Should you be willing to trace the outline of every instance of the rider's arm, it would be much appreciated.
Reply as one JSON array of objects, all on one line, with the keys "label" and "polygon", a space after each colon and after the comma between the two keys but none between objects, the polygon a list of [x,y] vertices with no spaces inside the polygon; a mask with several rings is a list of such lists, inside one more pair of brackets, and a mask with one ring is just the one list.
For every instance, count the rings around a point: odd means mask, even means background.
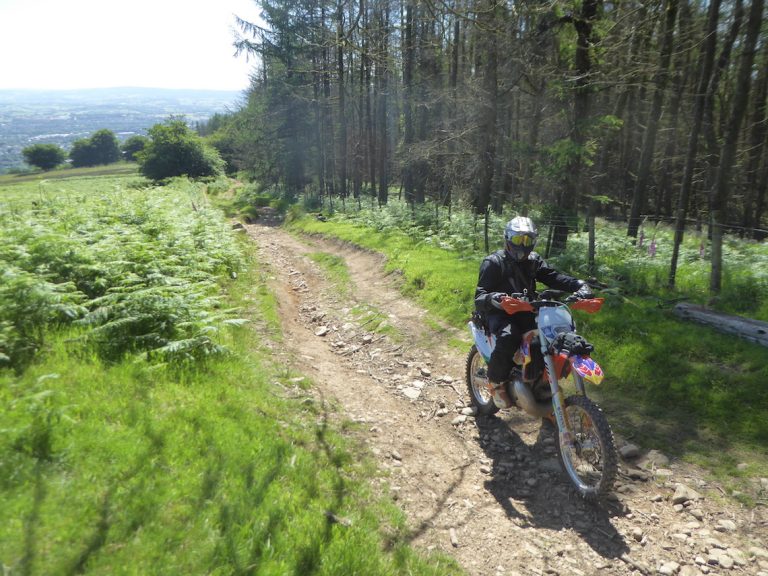
[{"label": "rider's arm", "polygon": [[568,292],[577,292],[584,286],[588,284],[584,281],[560,272],[548,265],[543,259],[539,258],[536,274],[536,280],[551,288]]},{"label": "rider's arm", "polygon": [[475,297],[475,309],[479,312],[488,312],[499,308],[498,302],[504,293],[498,291],[503,284],[502,269],[491,257],[487,257],[483,261],[480,268],[478,283],[476,288]]}]

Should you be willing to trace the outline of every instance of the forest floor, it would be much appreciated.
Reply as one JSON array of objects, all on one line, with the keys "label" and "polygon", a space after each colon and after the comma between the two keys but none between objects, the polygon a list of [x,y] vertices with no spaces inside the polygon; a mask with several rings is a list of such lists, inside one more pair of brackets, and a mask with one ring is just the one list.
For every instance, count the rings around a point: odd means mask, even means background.
[{"label": "forest floor", "polygon": [[[277,297],[284,338],[278,360],[312,380],[313,387],[302,392],[337,408],[337,417],[359,423],[354,427],[384,473],[376,484],[399,504],[407,516],[414,547],[441,551],[455,558],[468,574],[478,576],[679,574],[683,576],[737,574],[768,575],[768,511],[764,506],[746,507],[733,500],[699,468],[669,458],[655,450],[634,452],[620,437],[616,443],[627,452],[614,493],[594,505],[579,499],[558,464],[553,431],[540,425],[540,421],[512,408],[489,418],[461,414],[470,403],[464,379],[466,355],[448,344],[469,336],[442,325],[399,293],[397,274],[385,274],[382,256],[338,242],[315,237],[298,239],[267,219],[257,224],[245,224]],[[309,256],[320,251],[344,258],[352,283],[344,290],[326,278],[325,270]],[[384,317],[397,331],[372,332],[372,322]],[[375,312],[362,316],[361,308]]]}]

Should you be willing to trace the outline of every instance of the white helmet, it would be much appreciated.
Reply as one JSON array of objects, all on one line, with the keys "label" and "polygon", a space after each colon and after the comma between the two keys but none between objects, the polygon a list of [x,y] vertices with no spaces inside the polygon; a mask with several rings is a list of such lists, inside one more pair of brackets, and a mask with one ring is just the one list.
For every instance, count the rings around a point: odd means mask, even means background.
[{"label": "white helmet", "polygon": [[536,226],[530,218],[518,216],[509,221],[506,226],[504,234],[505,242],[505,250],[512,259],[520,261],[527,259],[534,247],[537,239],[538,233]]}]

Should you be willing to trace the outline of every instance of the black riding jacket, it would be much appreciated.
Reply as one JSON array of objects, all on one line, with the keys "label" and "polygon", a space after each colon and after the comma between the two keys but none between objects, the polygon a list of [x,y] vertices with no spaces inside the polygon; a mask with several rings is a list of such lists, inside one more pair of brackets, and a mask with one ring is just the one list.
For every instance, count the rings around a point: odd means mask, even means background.
[{"label": "black riding jacket", "polygon": [[548,265],[540,255],[535,252],[531,252],[525,261],[516,261],[509,257],[504,250],[499,250],[485,258],[481,264],[478,282],[475,294],[475,307],[478,312],[505,314],[491,303],[492,295],[498,293],[508,294],[517,293],[522,293],[526,290],[529,295],[533,295],[536,290],[536,282],[539,281],[552,289],[575,292],[583,285],[583,281],[571,276],[559,272]]}]

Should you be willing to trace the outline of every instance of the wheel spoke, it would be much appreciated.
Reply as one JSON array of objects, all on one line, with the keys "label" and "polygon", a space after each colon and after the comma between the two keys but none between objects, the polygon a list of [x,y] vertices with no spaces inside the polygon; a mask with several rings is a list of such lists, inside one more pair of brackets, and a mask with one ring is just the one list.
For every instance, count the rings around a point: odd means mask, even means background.
[{"label": "wheel spoke", "polygon": [[617,460],[612,434],[607,422],[598,407],[586,397],[574,396],[566,399],[566,410],[571,427],[572,444],[568,446],[560,446],[561,461],[567,473],[576,486],[580,494],[585,497],[594,497],[608,490],[612,484],[616,474]]},{"label": "wheel spoke", "polygon": [[493,401],[492,396],[492,392],[488,378],[486,361],[473,345],[467,358],[466,369],[466,378],[468,390],[473,404],[480,415],[490,415],[499,410]]}]

